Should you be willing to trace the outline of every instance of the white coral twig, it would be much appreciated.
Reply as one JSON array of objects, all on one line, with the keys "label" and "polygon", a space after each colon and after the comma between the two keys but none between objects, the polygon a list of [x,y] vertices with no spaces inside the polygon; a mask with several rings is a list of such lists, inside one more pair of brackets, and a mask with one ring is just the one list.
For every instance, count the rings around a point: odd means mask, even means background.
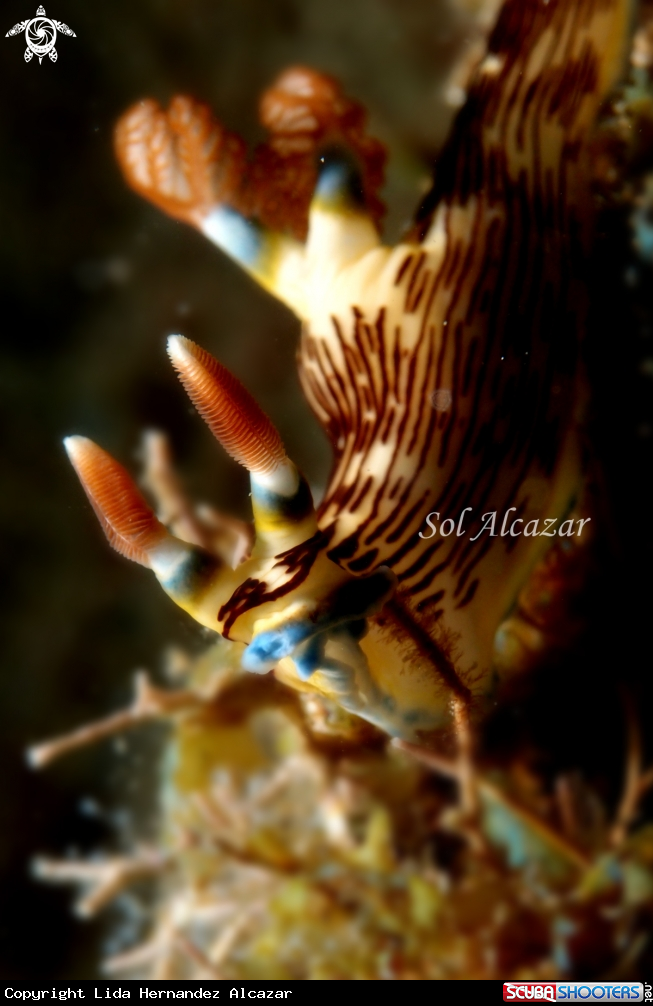
[{"label": "white coral twig", "polygon": [[142,848],[133,855],[111,857],[100,861],[56,860],[43,857],[37,858],[33,864],[34,876],[52,883],[72,883],[79,884],[86,888],[86,892],[76,905],[75,910],[80,917],[87,918],[91,917],[123,891],[130,884],[147,876],[154,875],[162,871],[169,864],[169,857],[157,849],[151,848]]},{"label": "white coral twig", "polygon": [[167,716],[195,707],[203,701],[202,697],[191,691],[161,689],[152,684],[145,672],[137,672],[134,679],[135,695],[132,704],[127,708],[101,720],[83,726],[69,733],[29,748],[26,757],[30,766],[34,768],[42,768],[66,753],[96,742],[142,722]]}]

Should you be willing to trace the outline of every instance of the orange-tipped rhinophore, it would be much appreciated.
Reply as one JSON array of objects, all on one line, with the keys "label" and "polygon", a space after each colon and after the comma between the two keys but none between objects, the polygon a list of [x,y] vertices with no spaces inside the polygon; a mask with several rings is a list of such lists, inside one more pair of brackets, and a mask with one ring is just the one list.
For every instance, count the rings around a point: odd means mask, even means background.
[{"label": "orange-tipped rhinophore", "polygon": [[227,452],[254,475],[269,475],[282,465],[290,465],[280,437],[272,423],[241,383],[221,364],[206,351],[182,336],[175,335],[168,338],[168,354],[189,397],[208,426]]},{"label": "orange-tipped rhinophore", "polygon": [[72,436],[64,439],[64,446],[89,500],[104,530],[109,543],[124,556],[149,568],[148,552],[168,534],[140,493],[127,471],[110,455],[89,439],[81,436]]}]

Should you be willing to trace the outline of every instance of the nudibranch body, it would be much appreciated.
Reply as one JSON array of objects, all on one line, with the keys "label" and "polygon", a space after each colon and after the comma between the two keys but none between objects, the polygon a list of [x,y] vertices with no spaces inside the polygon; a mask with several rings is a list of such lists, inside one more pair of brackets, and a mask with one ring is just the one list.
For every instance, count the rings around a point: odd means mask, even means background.
[{"label": "nudibranch body", "polygon": [[[363,135],[363,113],[326,78],[305,70],[290,71],[268,92],[261,110],[273,137],[248,168],[240,141],[220,128],[201,105],[178,97],[165,114],[151,100],[135,106],[118,125],[117,150],[129,184],[173,215],[194,225],[303,319],[299,369],[307,398],[331,440],[335,461],[325,497],[315,511],[307,485],[287,457],[273,426],[238,383],[207,353],[182,338],[172,338],[168,351],[192,399],[220,441],[251,472],[257,541],[250,557],[236,568],[167,532],[118,466],[91,443],[74,437],[69,452],[113,544],[152,567],[170,595],[203,623],[244,644],[243,666],[250,671],[270,671],[295,687],[321,692],[395,736],[411,739],[446,723],[452,698],[480,708],[497,683],[495,637],[538,561],[573,532],[584,483],[579,438],[584,394],[580,347],[586,311],[582,265],[591,231],[589,142],[600,105],[619,73],[630,20],[627,0],[506,0],[495,26],[411,237],[392,249],[381,244],[378,226],[382,155],[378,144]],[[426,515],[438,521],[439,532],[430,534]]]}]

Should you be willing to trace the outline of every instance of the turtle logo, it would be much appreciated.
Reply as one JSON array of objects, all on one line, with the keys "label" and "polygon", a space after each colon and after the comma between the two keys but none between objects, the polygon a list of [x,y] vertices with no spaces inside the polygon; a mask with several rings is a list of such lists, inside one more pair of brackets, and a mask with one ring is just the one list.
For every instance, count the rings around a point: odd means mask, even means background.
[{"label": "turtle logo", "polygon": [[58,55],[55,46],[58,31],[69,36],[76,37],[74,32],[64,23],[46,17],[44,6],[39,6],[33,19],[20,22],[13,27],[7,32],[5,37],[17,35],[24,31],[27,44],[27,48],[24,54],[25,61],[28,62],[37,54],[40,64],[45,54],[55,63]]}]

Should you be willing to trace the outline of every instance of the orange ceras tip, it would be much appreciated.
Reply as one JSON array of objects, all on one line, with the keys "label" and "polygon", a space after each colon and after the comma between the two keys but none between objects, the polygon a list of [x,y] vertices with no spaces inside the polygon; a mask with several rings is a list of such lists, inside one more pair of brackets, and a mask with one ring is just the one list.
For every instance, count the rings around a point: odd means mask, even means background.
[{"label": "orange ceras tip", "polygon": [[119,462],[89,439],[81,436],[71,436],[64,439],[65,449],[110,544],[120,553],[130,559],[149,567],[148,552],[167,535],[166,529],[159,521],[138,490],[131,477]]},{"label": "orange ceras tip", "polygon": [[280,468],[291,466],[278,432],[247,390],[229,371],[206,351],[183,336],[173,335],[168,338],[167,351],[185,389],[194,405],[224,449],[255,476],[269,476]]}]

